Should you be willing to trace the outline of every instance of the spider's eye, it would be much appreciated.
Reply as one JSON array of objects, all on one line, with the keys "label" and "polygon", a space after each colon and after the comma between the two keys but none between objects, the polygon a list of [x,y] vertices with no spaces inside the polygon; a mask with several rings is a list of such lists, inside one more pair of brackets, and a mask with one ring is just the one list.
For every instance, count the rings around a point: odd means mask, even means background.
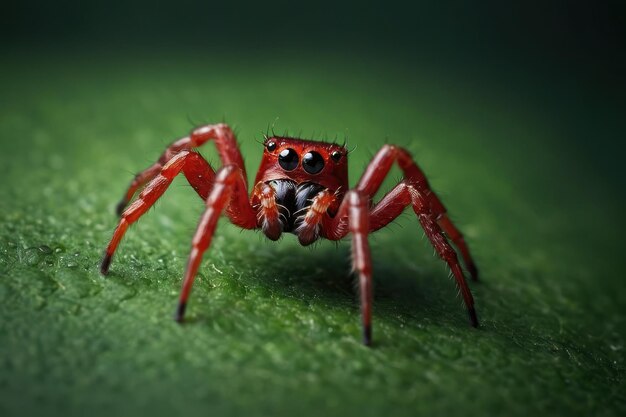
[{"label": "spider's eye", "polygon": [[304,156],[302,162],[303,167],[306,172],[310,174],[317,174],[322,170],[324,166],[324,162],[323,158],[319,153],[315,152],[307,152]]},{"label": "spider's eye", "polygon": [[292,148],[287,148],[280,152],[279,157],[279,163],[282,168],[287,171],[294,170],[298,165],[298,155],[295,150],[291,149]]},{"label": "spider's eye", "polygon": [[266,144],[266,147],[269,152],[270,150],[270,152],[275,150],[276,148],[276,143],[273,141],[271,141]]},{"label": "spider's eye", "polygon": [[339,162],[339,159],[340,161],[342,155],[341,154],[339,151],[333,151],[331,154],[331,158],[334,160],[332,161]]}]

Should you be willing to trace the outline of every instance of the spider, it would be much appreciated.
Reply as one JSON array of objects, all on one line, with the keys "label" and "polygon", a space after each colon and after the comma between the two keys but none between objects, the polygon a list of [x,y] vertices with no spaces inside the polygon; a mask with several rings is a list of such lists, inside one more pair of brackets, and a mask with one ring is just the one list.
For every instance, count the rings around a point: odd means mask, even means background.
[{"label": "spider", "polygon": [[[406,150],[398,146],[384,145],[369,164],[356,186],[350,190],[348,183],[347,148],[336,144],[278,136],[265,137],[262,161],[249,197],[246,170],[234,133],[226,123],[197,127],[187,136],[172,143],[155,163],[135,176],[116,209],[120,219],[101,262],[101,273],[106,276],[113,256],[128,227],[146,213],[181,172],[206,205],[193,239],[175,317],[178,322],[183,321],[188,298],[204,252],[209,248],[220,216],[224,212],[233,224],[244,229],[260,229],[270,240],[277,241],[283,232],[295,234],[302,245],[309,245],[321,238],[337,241],[350,234],[352,243],[352,266],[359,279],[363,343],[370,346],[372,338],[372,264],[368,239],[368,234],[388,225],[410,205],[436,252],[450,267],[467,309],[471,326],[478,327],[478,321],[471,292],[466,282],[456,254],[448,239],[456,245],[472,278],[477,281],[478,272],[462,235],[450,220],[442,203],[430,187],[423,173]],[[395,162],[402,171],[405,178],[375,204],[371,201]],[[214,140],[222,165],[217,171],[194,149],[210,140]],[[143,188],[137,199],[128,205],[137,191]]]}]

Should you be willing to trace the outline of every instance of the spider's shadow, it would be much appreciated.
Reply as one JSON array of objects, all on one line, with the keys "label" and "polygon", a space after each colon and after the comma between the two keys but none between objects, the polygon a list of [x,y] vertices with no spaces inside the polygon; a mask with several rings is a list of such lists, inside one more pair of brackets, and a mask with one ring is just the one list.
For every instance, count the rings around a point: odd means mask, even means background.
[{"label": "spider's shadow", "polygon": [[[343,242],[336,246],[331,244],[319,245],[313,250],[285,242],[285,246],[271,246],[267,249],[273,253],[268,262],[267,252],[250,262],[258,263],[253,277],[243,279],[259,280],[276,295],[282,297],[290,297],[326,308],[351,308],[357,315],[359,310],[357,277],[350,273],[350,242]],[[374,298],[374,319],[379,320],[385,317],[401,317],[404,321],[417,323],[426,320],[433,323],[442,321],[442,315],[446,316],[457,315],[459,325],[466,326],[464,309],[460,307],[460,300],[457,296],[453,280],[448,279],[446,270],[439,259],[427,263],[423,268],[415,265],[419,260],[385,256],[389,251],[377,253],[375,244],[372,248],[373,264]],[[424,249],[416,245],[416,252]]]}]

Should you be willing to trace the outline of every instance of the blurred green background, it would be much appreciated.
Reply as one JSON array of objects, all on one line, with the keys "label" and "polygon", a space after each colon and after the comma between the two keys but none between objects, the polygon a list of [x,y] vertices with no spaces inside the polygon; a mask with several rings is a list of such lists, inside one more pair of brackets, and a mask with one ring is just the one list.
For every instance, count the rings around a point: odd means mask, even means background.
[{"label": "blurred green background", "polygon": [[[0,19],[0,162],[3,176],[0,186],[0,416],[25,415],[394,415],[625,415],[624,373],[625,313],[623,242],[624,184],[622,149],[625,129],[625,12],[621,2],[418,2],[409,7],[396,3],[201,3],[184,0],[169,4],[146,2],[11,2],[4,4]],[[155,208],[127,233],[106,279],[97,274],[100,257],[115,226],[114,206],[134,173],[152,163],[170,141],[187,133],[195,125],[223,120],[235,127],[252,178],[260,160],[262,134],[269,128],[313,139],[348,139],[352,184],[373,154],[385,141],[409,148],[465,234],[482,273],[482,282],[472,285],[482,326],[471,330],[447,268],[434,256],[411,212],[371,237],[375,276],[374,348],[360,345],[359,313],[353,279],[349,274],[349,243],[319,243],[314,249],[300,247],[291,235],[276,244],[222,221],[192,293],[186,326],[171,320],[192,235],[203,205],[184,180],[177,180]],[[395,169],[383,189],[388,190],[401,176]],[[201,153],[216,164],[215,151],[208,145]]]}]

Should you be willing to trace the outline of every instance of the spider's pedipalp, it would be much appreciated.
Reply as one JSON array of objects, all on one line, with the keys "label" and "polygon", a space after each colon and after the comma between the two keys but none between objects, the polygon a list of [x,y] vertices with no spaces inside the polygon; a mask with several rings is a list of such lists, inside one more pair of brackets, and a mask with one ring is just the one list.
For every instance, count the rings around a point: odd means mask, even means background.
[{"label": "spider's pedipalp", "polygon": [[323,190],[310,200],[310,205],[296,212],[306,212],[296,218],[295,224],[297,225],[295,233],[297,234],[299,242],[304,246],[310,245],[318,239],[320,235],[320,229],[322,220],[328,209],[335,200],[335,196],[327,190]]},{"label": "spider's pedipalp", "polygon": [[282,205],[276,203],[276,192],[274,188],[267,184],[260,182],[255,185],[252,195],[252,200],[257,208],[257,222],[260,226],[264,234],[271,240],[275,241],[279,239],[282,233],[286,219],[285,215],[278,208]]}]

